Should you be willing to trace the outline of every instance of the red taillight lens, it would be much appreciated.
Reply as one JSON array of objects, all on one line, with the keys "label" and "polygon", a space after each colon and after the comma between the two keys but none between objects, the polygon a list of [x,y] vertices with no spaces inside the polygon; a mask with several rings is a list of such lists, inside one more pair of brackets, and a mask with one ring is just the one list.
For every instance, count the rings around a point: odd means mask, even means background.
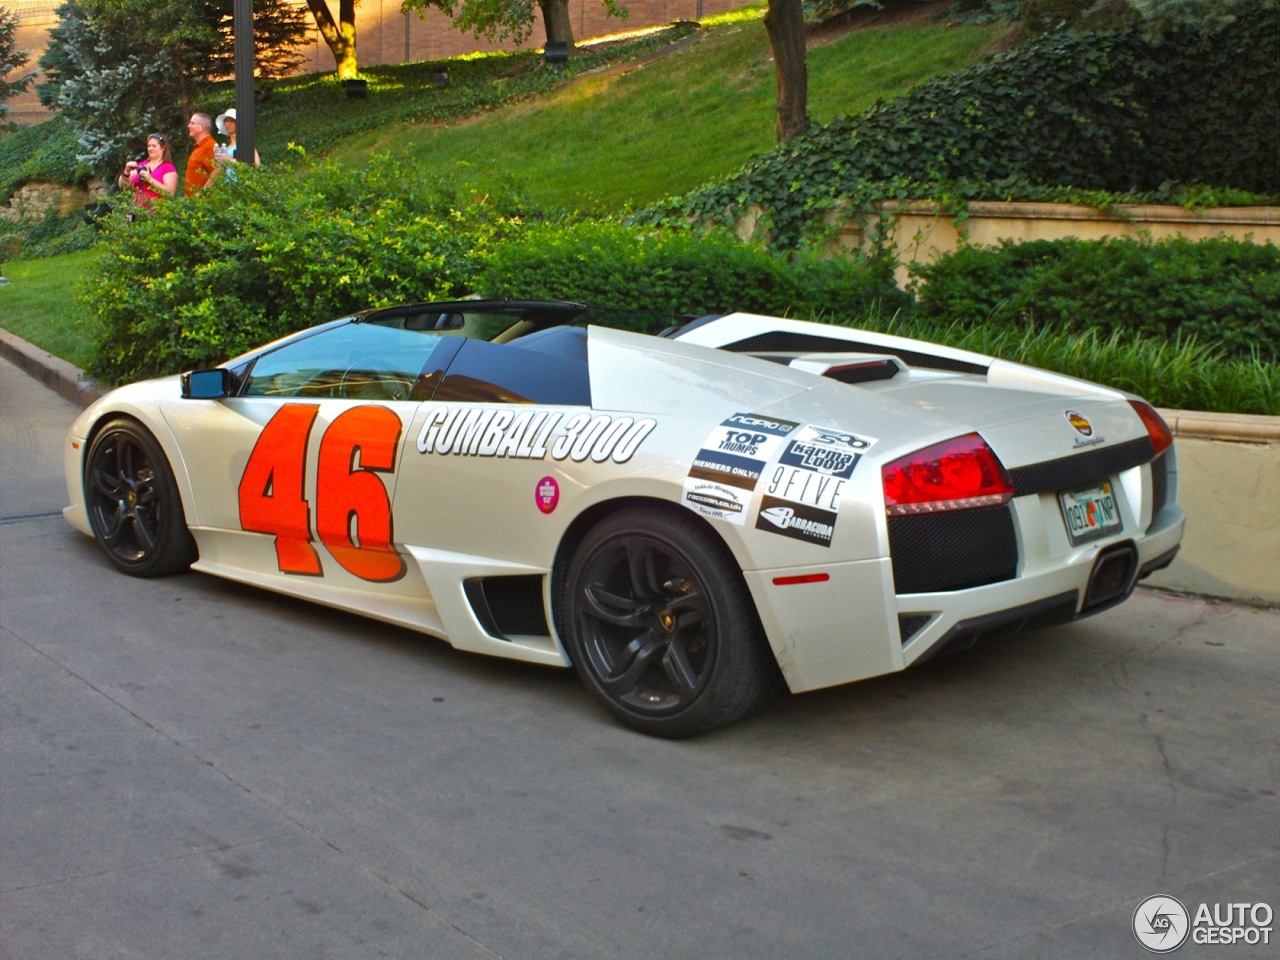
[{"label": "red taillight lens", "polygon": [[1129,400],[1130,404],[1143,422],[1150,436],[1154,446],[1156,456],[1158,456],[1171,446],[1173,442],[1171,430],[1161,416],[1152,406],[1144,401],[1136,400]]},{"label": "red taillight lens", "polygon": [[886,513],[896,516],[1000,505],[1012,498],[1014,489],[1009,475],[992,450],[978,434],[974,433],[939,443],[893,461],[882,469]]}]

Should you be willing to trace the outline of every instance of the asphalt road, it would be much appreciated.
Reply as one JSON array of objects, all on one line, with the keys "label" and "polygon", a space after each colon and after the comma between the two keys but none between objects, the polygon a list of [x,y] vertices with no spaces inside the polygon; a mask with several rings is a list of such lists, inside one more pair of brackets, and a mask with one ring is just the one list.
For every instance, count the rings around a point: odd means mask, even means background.
[{"label": "asphalt road", "polygon": [[[615,726],[568,673],[458,654],[435,640],[195,574],[144,582],[114,574],[91,543],[62,522],[61,441],[76,409],[0,360],[0,957],[4,960],[473,958],[627,960],[631,959],[1149,957],[1132,932],[1134,910],[1148,895],[1171,894],[1189,906],[1265,902],[1280,911],[1280,613],[1141,591],[1125,606],[1081,623],[1004,641],[897,676],[782,700],[760,717],[695,742],[656,742]],[[1270,945],[1184,946],[1175,955],[1235,958],[1279,955],[1273,922]]]}]

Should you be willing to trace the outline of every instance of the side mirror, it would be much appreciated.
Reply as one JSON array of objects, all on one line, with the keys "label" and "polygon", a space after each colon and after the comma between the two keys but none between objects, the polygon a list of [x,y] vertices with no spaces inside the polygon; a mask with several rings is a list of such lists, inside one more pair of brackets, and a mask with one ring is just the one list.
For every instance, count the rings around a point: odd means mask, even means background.
[{"label": "side mirror", "polygon": [[181,396],[185,399],[223,399],[231,395],[231,371],[222,368],[184,372],[181,377]]}]

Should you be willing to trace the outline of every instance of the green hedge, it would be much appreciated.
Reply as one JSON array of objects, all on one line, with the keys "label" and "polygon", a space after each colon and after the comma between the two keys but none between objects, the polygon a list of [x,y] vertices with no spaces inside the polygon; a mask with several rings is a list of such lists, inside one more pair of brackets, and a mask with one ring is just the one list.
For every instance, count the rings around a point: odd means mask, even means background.
[{"label": "green hedge", "polygon": [[1023,326],[1031,324],[1069,333],[1096,330],[1105,336],[1115,333],[1130,341],[1193,339],[1231,357],[1280,362],[1280,248],[1222,238],[1199,241],[1175,238],[1156,242],[1128,239],[1005,242],[994,248],[965,247],[930,264],[913,264],[912,273],[925,282],[918,292],[920,318],[967,325]]},{"label": "green hedge", "polygon": [[[869,312],[890,313],[909,308],[912,300],[895,285],[892,261],[887,258],[853,256],[823,259],[808,254],[787,260],[725,234],[696,235],[681,231],[654,232],[611,222],[592,221],[573,224],[536,224],[490,250],[476,284],[486,296],[539,297],[580,300],[648,316],[640,328],[655,333],[682,316],[743,311],[810,318],[834,312],[857,316]],[[618,316],[617,324],[634,327],[635,323]]]},{"label": "green hedge", "polygon": [[80,149],[77,142],[77,130],[60,116],[40,124],[18,127],[0,137],[0,204],[7,203],[16,189],[24,183],[44,181],[67,185],[81,186],[86,183],[90,175],[89,167],[78,162],[76,158]]},{"label": "green hedge", "polygon": [[131,223],[117,209],[108,225],[101,271],[81,293],[97,326],[93,375],[115,383],[210,365],[284,334],[361,309],[394,303],[454,297],[466,293],[484,247],[518,222],[515,202],[480,201],[458,194],[453,187],[384,159],[360,170],[323,164],[303,178],[283,168],[239,171],[238,179],[221,182],[196,197],[166,202]]},{"label": "green hedge", "polygon": [[924,83],[902,99],[879,104],[860,116],[841,118],[753,162],[732,178],[689,196],[654,206],[639,217],[646,222],[681,219],[733,221],[752,203],[764,207],[775,244],[790,247],[821,224],[821,215],[840,199],[861,201],[890,198],[1022,196],[1034,187],[1061,186],[1114,193],[1169,192],[1171,184],[1202,184],[1263,194],[1280,194],[1280,59],[1275,52],[1280,29],[1280,0],[1236,0],[1221,5],[1224,16],[1174,26],[1156,37],[1140,25],[1108,34],[1064,32],[1029,41],[970,69]]},{"label": "green hedge", "polygon": [[922,284],[914,296],[895,287],[892,262],[882,257],[783,257],[720,232],[659,231],[611,222],[545,220],[512,201],[483,203],[385,160],[355,171],[324,164],[305,178],[277,169],[249,170],[193,199],[170,202],[128,224],[118,210],[107,225],[103,257],[83,296],[97,327],[93,375],[115,383],[212,364],[286,333],[366,307],[467,295],[582,299],[596,307],[594,321],[654,332],[684,316],[744,310],[884,329],[980,350],[1143,393],[1160,405],[1228,411],[1280,414],[1280,248],[1221,239],[1204,241],[1068,240],[967,248],[913,271]]}]

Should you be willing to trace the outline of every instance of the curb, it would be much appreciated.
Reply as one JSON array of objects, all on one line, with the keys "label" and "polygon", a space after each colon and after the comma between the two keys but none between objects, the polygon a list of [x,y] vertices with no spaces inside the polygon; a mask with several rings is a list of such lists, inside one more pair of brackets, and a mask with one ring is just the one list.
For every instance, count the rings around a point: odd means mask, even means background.
[{"label": "curb", "polygon": [[1165,419],[1176,438],[1215,440],[1234,442],[1265,443],[1280,443],[1280,417],[1257,415],[1231,414],[1163,409],[1158,409],[1159,414]]},{"label": "curb", "polygon": [[0,328],[0,355],[64,398],[84,409],[108,391],[87,377],[80,369],[67,362]]}]

